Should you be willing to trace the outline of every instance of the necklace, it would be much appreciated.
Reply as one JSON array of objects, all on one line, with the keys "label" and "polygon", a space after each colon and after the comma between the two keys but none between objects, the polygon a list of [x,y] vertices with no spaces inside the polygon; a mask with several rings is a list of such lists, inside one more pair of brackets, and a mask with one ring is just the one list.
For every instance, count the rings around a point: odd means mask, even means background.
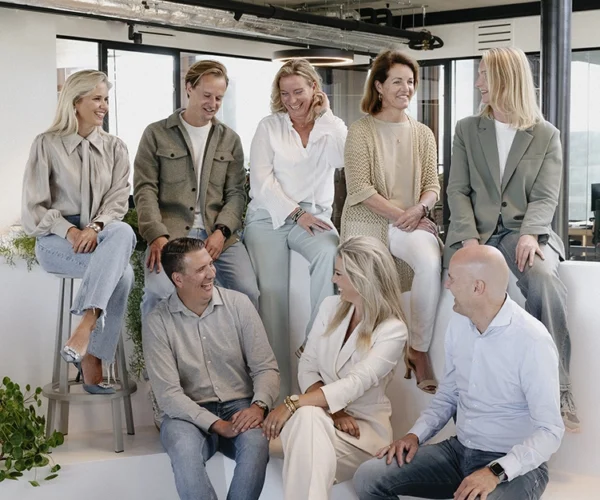
[{"label": "necklace", "polygon": [[[396,144],[400,144],[403,142],[401,136],[400,138],[396,132],[396,128],[404,128],[408,126],[404,125],[405,123],[409,123],[407,122],[397,122],[392,125],[389,127],[392,132],[392,133],[396,139]],[[402,124],[402,127],[398,127],[394,125],[396,125],[396,123],[401,124]]]}]

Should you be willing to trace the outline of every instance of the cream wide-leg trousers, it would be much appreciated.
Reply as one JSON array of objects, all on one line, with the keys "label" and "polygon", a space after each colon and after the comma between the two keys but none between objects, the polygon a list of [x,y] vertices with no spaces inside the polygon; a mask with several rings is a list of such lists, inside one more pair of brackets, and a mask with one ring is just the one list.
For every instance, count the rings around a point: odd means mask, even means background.
[{"label": "cream wide-leg trousers", "polygon": [[285,500],[328,500],[331,488],[335,482],[339,483],[351,479],[359,466],[364,462],[372,458],[372,455],[356,447],[340,438],[331,418],[324,409],[312,406],[300,407],[285,425],[281,433],[284,457],[283,477]]}]

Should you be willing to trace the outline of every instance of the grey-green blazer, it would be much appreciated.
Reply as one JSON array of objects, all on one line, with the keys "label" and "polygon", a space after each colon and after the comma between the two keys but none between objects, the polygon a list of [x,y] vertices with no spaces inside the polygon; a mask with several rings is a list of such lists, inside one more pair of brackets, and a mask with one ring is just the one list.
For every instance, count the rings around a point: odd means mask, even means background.
[{"label": "grey-green blazer", "polygon": [[239,240],[237,232],[242,227],[242,215],[246,204],[244,158],[241,141],[237,133],[216,119],[211,120],[213,124],[207,141],[198,189],[190,139],[180,119],[181,108],[167,118],[149,125],[145,130],[139,145],[134,164],[134,196],[138,217],[140,234],[149,243],[162,235],[172,239],[187,235],[193,223],[197,198],[199,199],[206,231],[210,235],[218,224],[223,224],[231,230],[232,234],[225,243],[224,249]]},{"label": "grey-green blazer", "polygon": [[551,230],[551,223],[557,206],[562,177],[562,152],[559,130],[544,120],[530,129],[517,131],[507,159],[505,170],[501,181],[495,126],[493,120],[475,115],[458,121],[454,139],[452,160],[447,191],[448,202],[450,210],[450,224],[444,252],[444,267],[448,266],[451,257],[465,239],[477,238],[482,244],[488,241],[495,229],[500,214],[506,228],[521,234],[537,235],[540,243],[548,243],[564,259],[564,246],[558,235]]}]

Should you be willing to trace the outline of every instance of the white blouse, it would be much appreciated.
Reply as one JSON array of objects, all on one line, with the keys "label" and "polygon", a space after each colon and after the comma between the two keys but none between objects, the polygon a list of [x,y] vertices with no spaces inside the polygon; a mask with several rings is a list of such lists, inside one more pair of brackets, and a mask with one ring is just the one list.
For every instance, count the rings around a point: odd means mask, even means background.
[{"label": "white blouse", "polygon": [[337,436],[369,453],[373,454],[392,440],[392,429],[390,419],[392,411],[391,403],[386,394],[387,386],[401,357],[408,335],[407,327],[400,319],[390,318],[382,322],[372,334],[370,348],[366,350],[357,348],[358,333],[356,328],[344,344],[342,344],[354,311],[352,306],[345,318],[335,330],[328,335],[324,335],[340,304],[341,300],[339,296],[331,296],[323,300],[308,338],[307,345],[299,363],[298,378],[300,388],[303,393],[313,384],[320,381],[325,384],[321,389],[327,401],[330,412],[334,413],[343,409],[357,420],[360,431],[359,439],[341,431],[337,432]]},{"label": "white blouse", "polygon": [[307,147],[303,147],[300,136],[293,127],[288,113],[275,113],[264,118],[259,124],[251,145],[250,158],[250,210],[261,208],[267,210],[271,216],[274,230],[281,227],[290,213],[302,202],[311,204],[313,213],[318,213],[317,206],[323,211],[331,211],[334,197],[334,169],[344,167],[344,150],[347,128],[343,121],[328,111],[316,120],[313,129],[310,133]]}]

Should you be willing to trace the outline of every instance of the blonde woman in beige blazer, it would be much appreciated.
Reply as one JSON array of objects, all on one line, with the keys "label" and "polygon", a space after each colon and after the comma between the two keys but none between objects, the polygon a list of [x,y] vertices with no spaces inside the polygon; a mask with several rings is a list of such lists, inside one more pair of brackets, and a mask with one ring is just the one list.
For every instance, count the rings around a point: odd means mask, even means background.
[{"label": "blonde woman in beige blazer", "polygon": [[418,83],[419,69],[417,62],[402,52],[387,50],[375,59],[360,107],[368,114],[350,127],[345,148],[345,167],[347,186],[347,196],[342,217],[341,238],[362,234],[376,237],[386,244],[397,261],[403,291],[411,290],[410,301],[410,347],[405,358],[407,369],[406,378],[410,378],[411,371],[415,372],[418,388],[429,393],[435,393],[437,385],[428,354],[433,332],[438,300],[441,289],[441,246],[435,225],[427,216],[438,198],[440,189],[437,173],[437,147],[432,130],[405,114]]},{"label": "blonde woman in beige blazer", "polygon": [[392,408],[385,391],[403,351],[408,335],[400,306],[400,290],[394,261],[386,247],[377,239],[369,237],[352,237],[339,246],[333,280],[341,294],[324,299],[309,336],[305,351],[300,361],[298,380],[303,394],[288,396],[283,404],[273,410],[262,425],[268,440],[281,436],[284,452],[284,488],[286,500],[328,500],[332,484],[350,479],[360,464],[373,457],[377,450],[386,445],[392,435],[390,419]]}]

